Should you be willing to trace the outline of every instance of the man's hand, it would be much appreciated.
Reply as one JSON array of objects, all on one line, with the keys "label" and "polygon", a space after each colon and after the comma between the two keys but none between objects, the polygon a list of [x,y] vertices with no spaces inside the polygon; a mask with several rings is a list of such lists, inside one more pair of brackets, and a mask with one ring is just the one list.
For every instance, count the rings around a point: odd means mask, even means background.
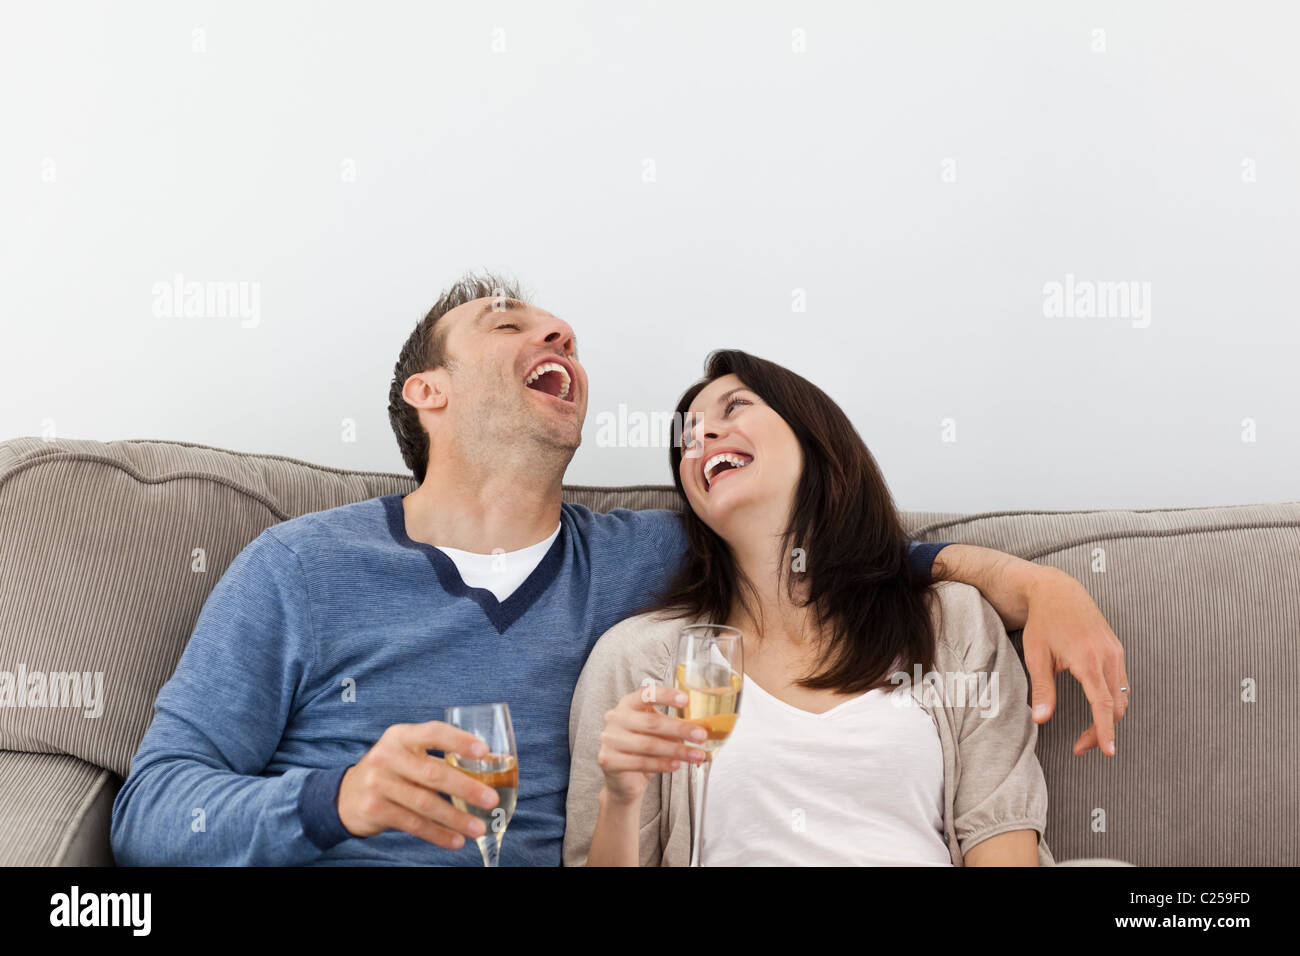
[{"label": "man's hand", "polygon": [[1027,617],[1023,630],[1023,649],[1030,680],[1034,721],[1043,724],[1054,714],[1056,699],[1054,674],[1068,669],[1083,687],[1093,712],[1093,723],[1076,742],[1072,751],[1077,757],[1100,743],[1103,752],[1115,756],[1115,724],[1123,717],[1128,705],[1128,682],[1122,646],[1086,589],[1071,576],[1057,569],[1043,567],[1029,591]]},{"label": "man's hand", "polygon": [[369,837],[391,829],[404,831],[446,849],[460,849],[464,844],[463,835],[475,838],[485,834],[484,822],[455,808],[442,794],[453,795],[489,810],[499,800],[496,791],[426,752],[435,749],[473,759],[486,754],[487,746],[474,735],[438,720],[421,724],[398,724],[390,726],[360,761],[345,772],[339,788],[337,804],[340,822],[355,837]]},{"label": "man's hand", "polygon": [[1068,669],[1083,687],[1092,709],[1093,723],[1073,745],[1077,757],[1100,743],[1103,752],[1115,756],[1114,728],[1128,707],[1128,682],[1122,646],[1083,585],[1061,570],[1037,565],[1012,555],[975,545],[949,544],[941,549],[933,564],[932,580],[955,580],[975,587],[998,612],[1007,630],[1023,629],[1023,649],[1032,692],[1033,718],[1040,725],[1051,718],[1056,704],[1055,674]]}]

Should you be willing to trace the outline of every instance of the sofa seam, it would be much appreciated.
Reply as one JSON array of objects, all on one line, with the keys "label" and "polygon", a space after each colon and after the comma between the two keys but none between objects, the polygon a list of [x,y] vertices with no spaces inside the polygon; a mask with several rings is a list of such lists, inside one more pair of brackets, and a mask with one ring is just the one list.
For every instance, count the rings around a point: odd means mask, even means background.
[{"label": "sofa seam", "polygon": [[15,476],[38,465],[59,461],[85,461],[119,469],[142,484],[162,484],[179,480],[196,480],[207,481],[227,487],[256,501],[282,521],[289,520],[291,516],[281,510],[261,494],[222,476],[193,472],[175,472],[153,477],[144,475],[129,464],[104,457],[77,452],[73,453],[45,456],[19,462],[16,466],[0,476],[0,490]]},{"label": "sofa seam", "polygon": [[[146,476],[131,464],[102,455],[79,451],[57,450],[52,453],[38,455],[20,460],[0,476],[0,488],[11,478],[38,465],[58,461],[84,461],[117,468],[143,484],[160,484],[177,480],[205,480],[222,485],[247,496],[261,504],[280,520],[289,520],[292,516],[284,512],[257,491],[223,476],[191,471],[172,472],[156,476]],[[244,452],[191,443],[149,440],[121,440],[135,443],[161,444],[216,451],[234,456],[286,462],[341,476],[376,477],[413,481],[410,477],[395,473],[350,470],[318,465],[285,456]],[[566,492],[589,492],[599,494],[646,491],[671,492],[673,486],[653,485],[603,486],[599,485],[566,485],[562,486]]]},{"label": "sofa seam", "polygon": [[[1029,509],[983,512],[943,519],[919,526],[910,533],[915,535],[926,534],[946,528],[955,527],[987,519],[1003,517],[1081,515],[1106,514],[1158,514],[1180,512],[1215,511],[1256,507],[1298,505],[1300,501],[1260,502],[1207,506],[1195,506],[1149,509],[1122,509],[1042,510]],[[922,514],[924,509],[903,509]]]},{"label": "sofa seam", "polygon": [[1129,538],[1150,538],[1184,536],[1236,531],[1278,530],[1292,528],[1300,528],[1300,520],[1292,522],[1267,522],[1186,529],[1158,529],[1121,531],[1088,536],[1034,552],[1027,553],[1023,559],[1032,561],[1085,544]]}]

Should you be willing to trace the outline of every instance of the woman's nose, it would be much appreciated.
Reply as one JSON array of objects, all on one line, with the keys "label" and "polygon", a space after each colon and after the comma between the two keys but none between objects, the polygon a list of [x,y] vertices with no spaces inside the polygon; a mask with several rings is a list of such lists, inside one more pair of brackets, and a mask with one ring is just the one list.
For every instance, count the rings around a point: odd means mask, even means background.
[{"label": "woman's nose", "polygon": [[705,440],[716,441],[725,432],[720,424],[706,419],[701,415],[691,429],[692,438],[697,442]]}]

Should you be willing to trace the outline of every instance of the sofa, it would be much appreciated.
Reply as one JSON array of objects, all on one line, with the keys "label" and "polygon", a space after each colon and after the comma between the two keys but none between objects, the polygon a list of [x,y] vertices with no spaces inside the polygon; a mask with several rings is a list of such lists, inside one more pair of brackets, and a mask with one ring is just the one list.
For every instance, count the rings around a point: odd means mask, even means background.
[{"label": "sofa", "polygon": [[[1092,719],[1081,687],[1068,675],[1059,676],[1057,713],[1039,732],[1037,751],[1049,786],[1048,844],[1057,860],[1109,859],[1140,865],[1296,865],[1300,858],[1300,617],[1300,502],[1197,508],[1086,511],[906,512],[903,519],[914,539],[986,545],[1062,569],[1084,583],[1125,645],[1131,708],[1117,730],[1117,758],[1072,754],[1072,743]],[[102,674],[102,691],[84,680],[82,707],[0,705],[0,865],[112,866],[109,831],[112,802],[152,717],[152,702],[178,661],[206,598],[232,559],[266,527],[298,515],[414,488],[410,475],[331,468],[276,455],[252,454],[169,440],[100,441],[22,437],[0,442],[0,672]],[[566,498],[594,509],[677,507],[671,485],[566,487]]]}]

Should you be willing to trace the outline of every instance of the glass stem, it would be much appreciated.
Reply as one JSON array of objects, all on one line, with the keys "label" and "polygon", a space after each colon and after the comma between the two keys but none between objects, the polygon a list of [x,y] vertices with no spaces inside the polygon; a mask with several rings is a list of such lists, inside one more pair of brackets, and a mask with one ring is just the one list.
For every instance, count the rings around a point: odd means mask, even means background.
[{"label": "glass stem", "polygon": [[476,840],[486,867],[499,867],[500,840],[497,835],[489,832]]},{"label": "glass stem", "polygon": [[700,849],[709,775],[713,756],[709,754],[707,760],[699,765],[692,765],[691,770],[692,781],[695,785],[694,815],[695,819],[692,828],[692,848],[689,866],[696,867],[700,866]]}]

